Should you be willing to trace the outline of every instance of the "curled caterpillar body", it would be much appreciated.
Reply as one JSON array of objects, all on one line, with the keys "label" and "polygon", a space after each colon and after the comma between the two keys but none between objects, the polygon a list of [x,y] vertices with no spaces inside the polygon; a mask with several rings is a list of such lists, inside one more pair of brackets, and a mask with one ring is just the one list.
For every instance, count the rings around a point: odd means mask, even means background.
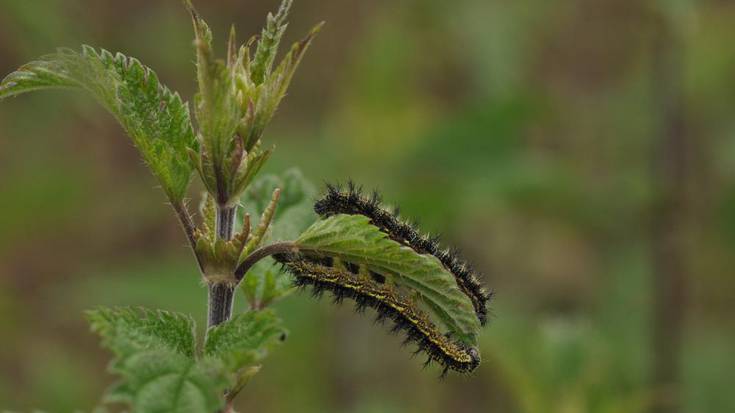
[{"label": "curled caterpillar body", "polygon": [[319,296],[325,291],[330,291],[334,296],[334,302],[340,302],[347,298],[355,301],[357,311],[362,312],[366,307],[373,308],[378,314],[377,320],[391,319],[394,323],[393,332],[402,331],[406,333],[406,343],[415,342],[420,350],[428,354],[430,361],[436,361],[444,366],[444,375],[449,369],[464,373],[472,372],[480,363],[480,356],[478,350],[456,341],[441,332],[423,311],[414,303],[404,298],[388,284],[377,283],[371,276],[366,277],[335,266],[327,266],[321,261],[297,254],[273,256],[295,277],[295,284],[301,287],[312,286],[314,295]]},{"label": "curled caterpillar body", "polygon": [[350,182],[346,191],[334,185],[327,185],[327,193],[315,203],[314,211],[323,218],[338,214],[362,215],[370,218],[372,224],[388,235],[392,239],[411,248],[419,254],[430,254],[437,258],[447,270],[453,274],[461,291],[470,298],[478,318],[483,326],[487,322],[487,304],[492,295],[484,290],[471,266],[460,258],[455,252],[441,247],[438,241],[438,237],[429,237],[419,232],[415,225],[404,221],[398,215],[398,211],[389,211],[381,206],[381,196],[375,191],[369,197],[362,194],[360,189]]}]

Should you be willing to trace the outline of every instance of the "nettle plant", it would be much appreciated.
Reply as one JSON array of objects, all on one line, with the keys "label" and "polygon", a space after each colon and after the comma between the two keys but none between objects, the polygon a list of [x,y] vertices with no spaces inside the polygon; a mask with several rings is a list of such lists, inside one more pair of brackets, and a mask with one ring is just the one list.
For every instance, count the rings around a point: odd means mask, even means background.
[{"label": "nettle plant", "polygon": [[[465,374],[474,371],[480,362],[476,336],[487,318],[488,293],[483,290],[471,268],[452,251],[439,247],[438,239],[421,234],[415,226],[400,219],[397,211],[384,208],[378,194],[363,195],[356,185],[328,186],[324,195],[314,203],[317,193],[296,169],[258,178],[258,173],[274,151],[263,142],[263,133],[285,94],[297,66],[322,24],[316,26],[275,65],[276,52],[284,33],[291,0],[284,0],[275,14],[269,14],[263,32],[237,47],[234,27],[230,33],[225,61],[214,58],[211,30],[188,1],[184,1],[194,24],[198,91],[192,104],[196,123],[192,122],[188,104],[160,83],[155,73],[135,59],[84,45],[80,51],[63,49],[20,67],[0,82],[0,99],[46,88],[80,88],[92,94],[121,124],[160,183],[183,228],[208,291],[208,324],[202,346],[198,346],[191,316],[141,308],[102,308],[87,312],[92,328],[115,357],[109,369],[120,379],[104,396],[104,405],[122,404],[136,412],[206,412],[233,411],[233,399],[259,370],[266,354],[286,338],[286,331],[276,313],[267,307],[299,287],[310,287],[316,297],[330,291],[336,303],[354,299],[356,310],[375,309],[378,321],[392,320],[394,332],[404,331],[408,342],[443,367],[442,375],[451,369]],[[192,175],[197,175],[205,187],[196,223],[186,204]],[[233,300],[238,290],[246,297],[249,310],[233,315]]]}]

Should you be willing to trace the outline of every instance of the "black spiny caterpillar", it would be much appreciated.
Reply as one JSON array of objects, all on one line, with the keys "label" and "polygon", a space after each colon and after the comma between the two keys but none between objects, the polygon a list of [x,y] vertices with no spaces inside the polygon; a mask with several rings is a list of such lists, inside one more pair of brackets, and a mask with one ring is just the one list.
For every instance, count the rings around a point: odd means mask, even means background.
[{"label": "black spiny caterpillar", "polygon": [[370,218],[372,224],[388,235],[392,239],[411,248],[419,254],[429,254],[435,256],[454,276],[461,291],[471,299],[478,318],[483,326],[487,320],[487,304],[493,294],[484,290],[471,266],[459,257],[455,251],[442,248],[437,237],[431,237],[423,234],[412,224],[401,219],[396,208],[392,213],[381,206],[381,196],[375,191],[369,197],[362,194],[361,189],[350,181],[346,190],[334,185],[327,185],[327,193],[315,203],[315,212],[323,217],[327,217],[338,214],[358,214]]},{"label": "black spiny caterpillar", "polygon": [[423,311],[414,303],[402,297],[391,285],[376,281],[374,275],[364,275],[341,263],[335,263],[330,259],[310,257],[302,254],[282,254],[273,256],[295,277],[295,284],[300,287],[312,286],[314,295],[319,296],[325,291],[330,291],[334,296],[334,301],[338,303],[347,298],[355,300],[357,312],[361,312],[367,307],[373,308],[378,314],[376,321],[390,319],[395,323],[391,332],[405,331],[406,335],[405,343],[415,342],[418,347],[417,353],[424,351],[429,357],[427,364],[434,360],[444,366],[443,377],[449,369],[464,373],[472,372],[480,363],[479,353],[476,349],[454,340],[442,333]]}]

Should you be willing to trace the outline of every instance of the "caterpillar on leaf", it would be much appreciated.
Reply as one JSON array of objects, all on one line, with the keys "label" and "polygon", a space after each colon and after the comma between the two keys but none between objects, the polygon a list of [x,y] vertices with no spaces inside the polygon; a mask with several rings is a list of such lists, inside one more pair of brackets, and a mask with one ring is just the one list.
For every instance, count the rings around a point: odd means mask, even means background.
[{"label": "caterpillar on leaf", "polygon": [[486,291],[481,285],[475,272],[469,264],[459,257],[455,251],[443,248],[439,243],[438,237],[432,237],[421,233],[415,225],[400,218],[398,210],[390,211],[383,207],[381,196],[375,191],[369,196],[364,195],[359,187],[350,181],[346,190],[334,185],[327,185],[327,193],[315,203],[314,211],[323,218],[329,217],[337,214],[362,215],[369,218],[370,222],[398,243],[409,247],[420,254],[429,254],[437,258],[447,270],[453,274],[459,287],[471,300],[478,318],[483,326],[487,321],[488,310],[487,305],[493,294]]},{"label": "caterpillar on leaf", "polygon": [[403,296],[398,289],[385,281],[383,276],[371,271],[364,271],[360,266],[327,257],[320,257],[297,253],[273,255],[275,259],[284,265],[285,269],[295,277],[295,284],[300,287],[312,287],[314,296],[320,296],[325,291],[329,291],[333,294],[335,303],[339,303],[346,299],[354,299],[357,312],[361,312],[368,307],[374,309],[378,313],[376,321],[392,320],[394,324],[392,332],[406,332],[405,344],[413,342],[419,347],[416,353],[424,352],[429,356],[426,365],[435,360],[444,367],[442,377],[451,369],[462,373],[472,372],[480,363],[480,356],[477,349],[452,338],[448,334],[443,334],[416,302]]},{"label": "caterpillar on leaf", "polygon": [[[394,330],[407,332],[407,341],[418,343],[419,351],[427,352],[430,361],[437,361],[445,367],[445,374],[449,369],[465,373],[473,371],[480,363],[477,338],[481,324],[476,305],[478,295],[485,296],[476,280],[472,278],[480,293],[474,295],[463,280],[470,278],[458,278],[457,271],[451,271],[439,257],[414,247],[399,234],[386,230],[385,219],[381,220],[376,210],[373,214],[347,213],[333,213],[314,223],[294,240],[281,242],[262,247],[251,254],[239,264],[236,275],[240,280],[254,263],[270,255],[294,276],[296,285],[313,287],[315,294],[331,290],[337,302],[349,297],[356,302],[359,310],[368,307],[377,310],[379,319],[392,319],[396,324]],[[356,191],[352,189],[350,197],[355,200]],[[318,202],[315,209],[322,210]]]}]

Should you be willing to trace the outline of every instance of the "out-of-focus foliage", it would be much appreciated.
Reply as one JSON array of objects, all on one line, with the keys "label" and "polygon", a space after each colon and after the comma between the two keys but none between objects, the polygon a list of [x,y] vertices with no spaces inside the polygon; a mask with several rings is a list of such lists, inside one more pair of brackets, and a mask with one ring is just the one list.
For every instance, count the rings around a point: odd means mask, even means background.
[{"label": "out-of-focus foliage", "polygon": [[[276,148],[265,171],[274,173],[296,164],[315,184],[351,179],[379,189],[408,216],[422,217],[422,225],[460,246],[497,294],[491,307],[495,314],[479,338],[484,361],[472,379],[450,377],[441,383],[397,347],[400,339],[377,332],[368,319],[294,295],[276,304],[292,334],[240,396],[239,411],[360,412],[532,412],[546,402],[549,411],[633,411],[663,398],[681,401],[683,412],[730,412],[735,407],[732,304],[735,261],[735,126],[733,122],[735,9],[728,1],[677,2],[624,0],[572,1],[427,0],[357,2],[330,0],[315,3],[295,2],[286,43],[308,30],[307,21],[328,21],[268,132]],[[0,353],[0,407],[18,411],[91,411],[109,380],[104,370],[107,357],[85,327],[81,311],[97,305],[141,305],[204,316],[206,307],[197,274],[175,221],[151,188],[157,185],[112,120],[85,100],[50,92],[5,101],[0,112],[0,322],[4,327]],[[650,234],[651,204],[658,194],[651,170],[659,139],[651,38],[663,15],[678,35],[686,133],[694,143],[685,182],[690,205],[681,220],[689,269],[679,392],[672,394],[649,387],[652,277]],[[9,73],[28,60],[61,47],[90,42],[137,56],[184,96],[193,95],[191,48],[190,24],[177,1],[124,2],[73,0],[0,0],[0,73]],[[255,30],[278,1],[205,2],[199,5],[218,39],[225,39],[229,23]],[[242,295],[235,304],[239,312],[247,308]]]}]

